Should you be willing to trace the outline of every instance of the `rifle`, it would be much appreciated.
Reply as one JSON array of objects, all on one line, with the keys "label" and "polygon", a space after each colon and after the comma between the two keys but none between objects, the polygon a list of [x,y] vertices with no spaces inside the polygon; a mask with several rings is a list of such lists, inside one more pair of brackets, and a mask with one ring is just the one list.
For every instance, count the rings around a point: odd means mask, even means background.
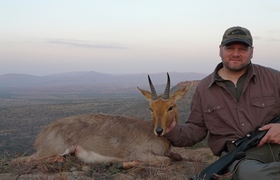
[{"label": "rifle", "polygon": [[[236,149],[222,157],[207,167],[198,174],[191,178],[189,179],[192,180],[209,180],[213,179],[213,174],[224,174],[228,167],[236,160],[240,160],[240,159],[245,157],[246,156],[245,151],[249,149],[258,145],[260,141],[265,135],[267,133],[267,129],[266,131],[261,131],[257,129],[257,130],[254,131],[249,133],[244,137],[242,138],[232,142],[235,145]],[[268,123],[280,123],[280,117],[277,117]]]}]

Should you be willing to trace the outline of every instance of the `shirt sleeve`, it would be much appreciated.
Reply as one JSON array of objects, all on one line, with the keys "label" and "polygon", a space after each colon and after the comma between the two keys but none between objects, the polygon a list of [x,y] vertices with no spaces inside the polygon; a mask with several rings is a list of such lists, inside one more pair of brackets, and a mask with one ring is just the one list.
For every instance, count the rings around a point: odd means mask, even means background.
[{"label": "shirt sleeve", "polygon": [[[206,138],[207,133],[205,133],[204,129],[202,129],[192,124],[188,123],[180,125],[178,123],[172,130],[164,135],[166,138],[170,140],[172,145],[178,147],[187,147],[192,146]],[[200,132],[202,133],[199,133]]]}]

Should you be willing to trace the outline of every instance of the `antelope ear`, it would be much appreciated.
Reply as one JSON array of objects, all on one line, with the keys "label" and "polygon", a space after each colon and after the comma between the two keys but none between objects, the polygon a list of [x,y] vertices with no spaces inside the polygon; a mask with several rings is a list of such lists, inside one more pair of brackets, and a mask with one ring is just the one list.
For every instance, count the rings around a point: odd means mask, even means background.
[{"label": "antelope ear", "polygon": [[142,89],[137,86],[137,88],[143,95],[148,101],[152,101],[152,94],[148,91]]},{"label": "antelope ear", "polygon": [[190,83],[186,86],[183,88],[176,91],[172,96],[172,98],[176,101],[182,98],[188,93],[191,88],[193,84],[193,82]]}]

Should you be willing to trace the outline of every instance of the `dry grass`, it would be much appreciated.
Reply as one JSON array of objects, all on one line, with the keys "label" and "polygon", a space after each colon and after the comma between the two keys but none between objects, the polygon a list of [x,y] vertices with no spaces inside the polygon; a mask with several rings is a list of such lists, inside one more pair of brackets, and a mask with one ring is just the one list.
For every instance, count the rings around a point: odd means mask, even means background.
[{"label": "dry grass", "polygon": [[185,179],[196,174],[204,168],[210,163],[216,160],[216,157],[212,156],[210,150],[207,148],[190,149],[186,148],[173,148],[173,151],[182,155],[183,159],[182,161],[173,162],[169,167],[139,167],[126,170],[118,168],[118,164],[93,164],[91,165],[85,164],[79,161],[73,156],[65,156],[65,162],[61,163],[42,163],[35,165],[25,165],[18,163],[12,164],[11,161],[14,157],[10,156],[9,154],[5,154],[1,160],[0,171],[0,179],[101,179],[141,179]]}]

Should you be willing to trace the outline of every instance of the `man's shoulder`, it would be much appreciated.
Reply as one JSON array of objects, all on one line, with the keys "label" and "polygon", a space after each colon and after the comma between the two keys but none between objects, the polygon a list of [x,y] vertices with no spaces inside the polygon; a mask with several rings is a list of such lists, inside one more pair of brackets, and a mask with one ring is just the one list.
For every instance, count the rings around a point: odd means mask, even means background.
[{"label": "man's shoulder", "polygon": [[252,64],[253,69],[254,73],[258,74],[262,74],[263,75],[268,74],[268,75],[272,73],[273,74],[279,74],[280,76],[280,71],[273,68],[264,66],[262,65],[256,64]]},{"label": "man's shoulder", "polygon": [[214,72],[208,75],[202,79],[201,80],[199,84],[197,85],[200,87],[207,87],[211,85],[214,81]]}]

